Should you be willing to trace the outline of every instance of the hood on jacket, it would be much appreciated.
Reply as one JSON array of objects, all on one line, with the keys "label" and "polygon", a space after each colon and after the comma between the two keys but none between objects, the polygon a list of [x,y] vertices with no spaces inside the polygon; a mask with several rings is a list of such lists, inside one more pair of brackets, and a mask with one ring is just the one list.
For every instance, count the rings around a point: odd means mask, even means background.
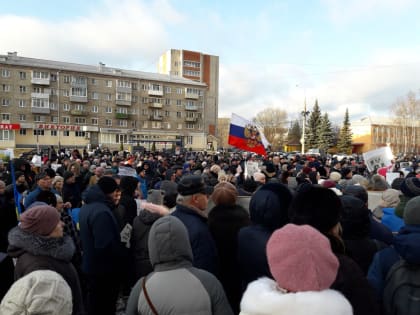
[{"label": "hood on jacket", "polygon": [[353,313],[351,305],[341,293],[335,290],[311,291],[292,293],[284,293],[279,290],[275,281],[268,278],[261,278],[249,284],[242,298],[240,306],[241,310],[240,315],[269,315],[274,314],[281,315],[285,314],[302,315],[338,315],[352,315]]},{"label": "hood on jacket", "polygon": [[106,196],[103,191],[102,191],[98,185],[94,185],[86,189],[82,195],[82,200],[87,204],[100,201],[104,201],[106,198]]},{"label": "hood on jacket", "polygon": [[288,209],[293,197],[291,191],[284,185],[280,183],[269,183],[264,185],[254,193],[250,201],[249,209],[251,221],[255,224],[260,224],[272,230],[274,230],[283,226],[289,222],[288,213]]},{"label": "hood on jacket", "polygon": [[188,234],[185,225],[176,217],[169,215],[170,216],[165,216],[157,220],[152,226],[150,230],[148,242],[149,254],[151,263],[154,269],[164,270],[171,266],[188,267],[192,265],[193,256]]},{"label": "hood on jacket", "polygon": [[401,257],[405,259],[409,263],[416,264],[420,264],[420,225],[406,225],[401,228],[399,232],[394,238],[394,244],[393,242],[394,247]]}]

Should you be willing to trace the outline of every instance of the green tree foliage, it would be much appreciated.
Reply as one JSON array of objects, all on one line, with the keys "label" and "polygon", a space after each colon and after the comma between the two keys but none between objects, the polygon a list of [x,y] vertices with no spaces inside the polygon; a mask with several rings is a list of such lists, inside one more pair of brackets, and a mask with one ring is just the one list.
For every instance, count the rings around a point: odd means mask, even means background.
[{"label": "green tree foliage", "polygon": [[320,126],[319,127],[318,140],[317,147],[324,150],[326,153],[334,144],[334,133],[332,127],[332,125],[329,119],[328,113],[325,113],[322,117]]},{"label": "green tree foliage", "polygon": [[351,131],[349,117],[348,109],[347,107],[344,118],[343,125],[340,130],[337,146],[338,151],[341,153],[351,154],[352,150],[352,133]]},{"label": "green tree foliage", "polygon": [[302,133],[301,126],[298,120],[295,120],[289,130],[287,139],[287,143],[290,145],[295,145],[300,144],[301,134]]},{"label": "green tree foliage", "polygon": [[322,120],[321,112],[318,104],[318,100],[316,100],[312,111],[309,116],[309,118],[306,125],[305,136],[305,147],[308,149],[317,147],[319,140],[319,130]]}]

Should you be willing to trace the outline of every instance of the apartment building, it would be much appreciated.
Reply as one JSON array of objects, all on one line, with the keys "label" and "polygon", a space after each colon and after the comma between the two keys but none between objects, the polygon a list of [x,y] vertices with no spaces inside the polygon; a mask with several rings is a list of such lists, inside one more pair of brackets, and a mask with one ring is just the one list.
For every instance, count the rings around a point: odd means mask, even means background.
[{"label": "apartment building", "polygon": [[[204,108],[203,117],[203,122],[205,131],[209,136],[208,143],[210,144],[215,141],[217,130],[219,87],[219,57],[198,52],[186,50],[171,49],[166,52],[160,57],[158,67],[158,72],[164,74],[181,77],[206,84],[207,88],[206,93],[207,106]],[[214,147],[216,148],[217,144],[213,143]]]},{"label": "apartment building", "polygon": [[[214,98],[215,92],[204,82],[170,74],[152,73],[107,67],[103,62],[95,66],[56,61],[22,57],[15,53],[0,56],[0,148],[34,148],[38,146],[93,147],[102,146],[117,150],[121,145],[129,144],[150,148],[151,144],[157,149],[170,148],[175,144],[180,145],[187,149],[203,150],[214,144],[208,142],[209,134],[209,126],[215,126],[217,119],[217,102]],[[213,112],[216,103],[216,116],[206,116],[207,112]]]}]

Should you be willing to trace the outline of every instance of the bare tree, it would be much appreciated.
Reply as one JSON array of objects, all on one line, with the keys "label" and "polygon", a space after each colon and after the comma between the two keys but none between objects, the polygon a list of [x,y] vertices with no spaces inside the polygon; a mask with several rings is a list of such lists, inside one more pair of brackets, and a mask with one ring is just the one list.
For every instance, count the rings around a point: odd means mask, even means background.
[{"label": "bare tree", "polygon": [[279,150],[283,149],[283,145],[285,140],[284,135],[287,130],[288,118],[287,113],[285,110],[274,108],[267,108],[256,114],[258,115],[253,119],[257,124],[263,128],[264,135],[267,139],[267,141],[271,144],[272,150]]}]

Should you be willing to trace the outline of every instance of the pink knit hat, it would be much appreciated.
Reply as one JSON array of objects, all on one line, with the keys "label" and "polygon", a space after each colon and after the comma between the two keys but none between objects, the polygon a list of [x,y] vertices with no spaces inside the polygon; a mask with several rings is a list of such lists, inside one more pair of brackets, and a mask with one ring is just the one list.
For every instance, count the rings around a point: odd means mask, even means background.
[{"label": "pink knit hat", "polygon": [[23,230],[29,233],[37,234],[43,236],[48,236],[55,228],[60,220],[60,215],[58,211],[53,207],[49,206],[45,204],[32,207],[25,211],[20,217],[20,223],[19,227]]},{"label": "pink knit hat", "polygon": [[309,291],[320,291],[330,288],[336,277],[339,265],[338,260],[332,251],[329,240],[314,228],[308,225],[301,225],[287,224],[282,228],[275,231],[271,236],[267,244],[267,257],[270,270],[274,278],[280,287],[292,292]]}]

